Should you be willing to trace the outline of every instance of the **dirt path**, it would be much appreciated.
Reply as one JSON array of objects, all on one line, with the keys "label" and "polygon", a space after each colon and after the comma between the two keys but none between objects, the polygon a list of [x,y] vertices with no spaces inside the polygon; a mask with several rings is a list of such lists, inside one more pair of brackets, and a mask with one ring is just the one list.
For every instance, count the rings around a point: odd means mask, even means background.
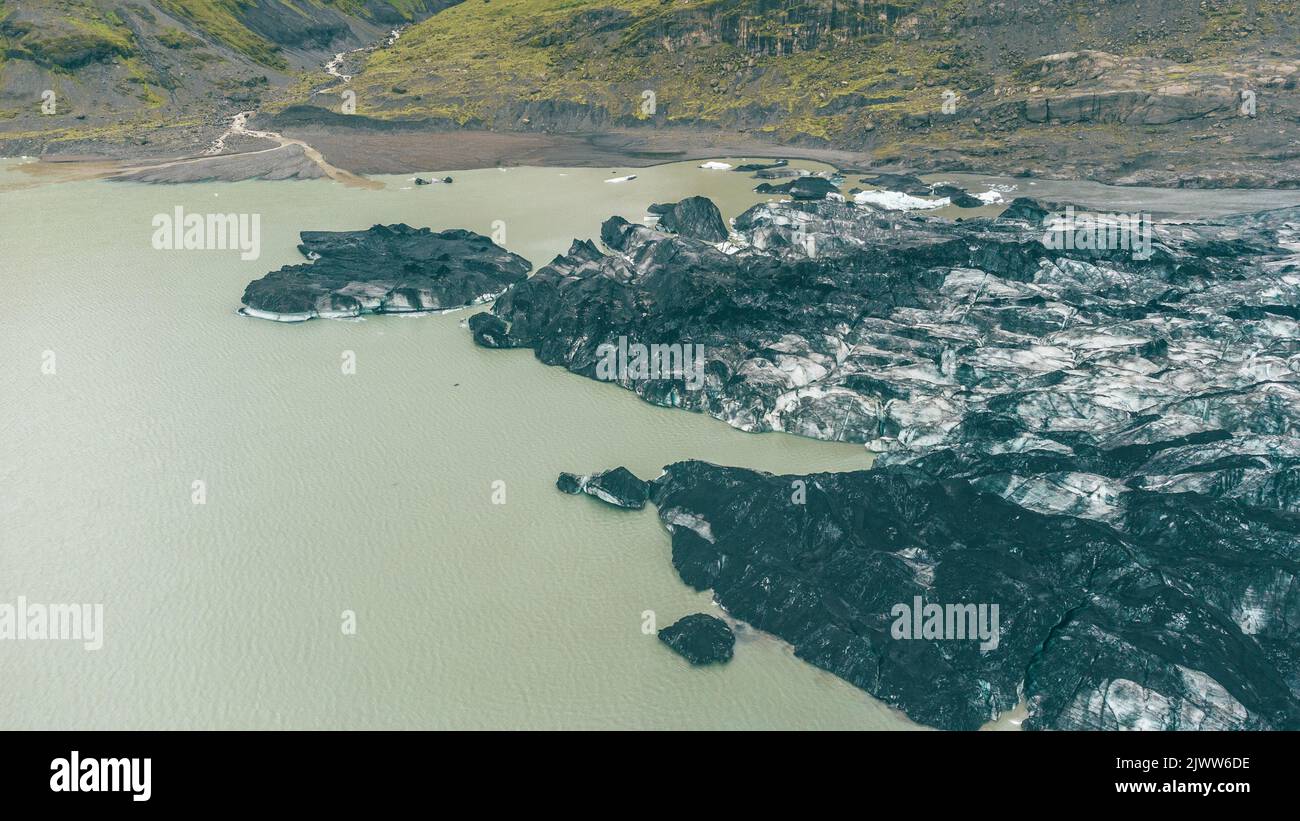
[{"label": "dirt path", "polygon": [[[287,137],[277,132],[252,129],[247,127],[248,120],[257,113],[251,110],[238,113],[233,117],[229,128],[200,156],[130,169],[127,173],[135,173],[139,171],[154,171],[189,163],[201,162],[218,157],[245,157],[284,149],[290,146],[299,146],[306,157],[314,163],[330,178],[349,186],[377,189],[382,189],[384,184],[366,178],[330,164],[319,151],[303,140]],[[271,141],[278,144],[272,148],[226,155],[221,154],[228,139],[237,136]]]},{"label": "dirt path", "polygon": [[[248,122],[258,112],[250,110],[235,114],[228,128],[219,136],[198,157],[185,157],[158,163],[136,165],[120,169],[120,175],[131,175],[149,173],[157,177],[157,172],[180,166],[232,158],[246,158],[295,146],[329,178],[349,186],[382,190],[384,184],[335,166],[325,159],[322,153],[304,140],[285,136],[277,132],[248,128]],[[352,79],[341,71],[347,58],[352,55],[390,46],[400,38],[402,31],[400,27],[390,31],[389,35],[379,42],[337,54],[322,67],[327,75],[347,83]],[[270,141],[277,144],[272,148],[225,154],[227,142],[236,137],[245,137]],[[215,172],[214,177],[221,178],[220,172]]]},{"label": "dirt path", "polygon": [[[29,180],[0,186],[0,190],[12,190],[55,181],[124,178],[147,174],[152,182],[189,182],[196,176],[194,166],[211,169],[211,178],[233,180],[261,176],[278,166],[291,168],[302,161],[296,157],[254,165],[250,173],[248,160],[295,146],[327,177],[348,186],[371,189],[383,189],[385,184],[330,164],[321,152],[304,140],[286,136],[277,132],[248,128],[248,121],[258,113],[255,109],[236,113],[225,131],[198,155],[139,162],[126,161],[85,163],[60,163],[56,172],[42,174],[40,169],[27,169]],[[341,72],[345,60],[350,55],[390,45],[401,36],[401,27],[391,31],[387,37],[377,43],[338,54],[323,67],[326,74],[347,83],[352,77]],[[226,153],[228,143],[239,137],[275,142],[273,147]],[[168,169],[184,170],[169,180]]]}]

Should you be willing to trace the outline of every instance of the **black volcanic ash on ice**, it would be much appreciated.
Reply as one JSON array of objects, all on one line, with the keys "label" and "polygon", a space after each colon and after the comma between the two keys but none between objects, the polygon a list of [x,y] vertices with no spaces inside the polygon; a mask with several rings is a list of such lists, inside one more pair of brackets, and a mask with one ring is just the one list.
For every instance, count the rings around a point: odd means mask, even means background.
[{"label": "black volcanic ash on ice", "polygon": [[735,636],[725,621],[706,614],[698,613],[686,616],[658,632],[659,639],[694,666],[728,662],[734,654]]},{"label": "black volcanic ash on ice", "polygon": [[[693,341],[705,349],[704,387],[690,392],[680,379],[620,379],[646,401],[705,412],[747,431],[779,430],[827,440],[863,442],[882,454],[872,471],[783,477],[696,462],[673,464],[654,483],[651,498],[672,535],[674,564],[687,584],[710,590],[731,614],[790,642],[798,654],[934,726],[972,728],[1025,700],[1033,728],[1300,728],[1300,208],[1153,228],[1145,259],[1124,249],[1084,250],[1044,242],[1043,205],[1020,198],[1003,218],[954,221],[879,211],[835,200],[759,204],[734,220],[736,251],[612,218],[601,229],[605,248],[581,241],[469,322],[480,345],[533,348],[537,358],[594,379],[601,345]],[[1001,605],[1001,641],[985,653],[974,641],[898,641],[890,632],[891,607],[919,597],[928,602]]]},{"label": "black volcanic ash on ice", "polygon": [[433,233],[430,229],[399,224],[374,226],[368,230],[336,232],[302,231],[299,251],[313,262],[282,267],[247,285],[243,298],[245,315],[292,321],[321,317],[334,318],[358,316],[363,313],[403,313],[449,310],[483,302],[501,294],[509,285],[524,280],[532,266],[527,260],[498,246],[486,237],[460,228]]}]

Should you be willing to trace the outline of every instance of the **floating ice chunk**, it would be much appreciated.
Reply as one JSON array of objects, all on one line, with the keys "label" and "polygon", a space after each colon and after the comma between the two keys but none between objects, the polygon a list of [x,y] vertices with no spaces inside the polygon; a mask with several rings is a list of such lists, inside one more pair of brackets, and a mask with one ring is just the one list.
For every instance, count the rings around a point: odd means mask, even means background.
[{"label": "floating ice chunk", "polygon": [[697,167],[708,170],[729,170],[734,167],[728,163],[716,161],[708,161]]},{"label": "floating ice chunk", "polygon": [[901,211],[934,209],[946,206],[951,202],[950,198],[944,198],[929,200],[896,191],[879,190],[860,192],[854,196],[854,203],[861,205],[869,205],[888,210]]},{"label": "floating ice chunk", "polygon": [[280,313],[256,309],[245,306],[237,311],[240,315],[280,322],[301,322],[313,319],[317,314],[313,312]]},{"label": "floating ice chunk", "polygon": [[621,183],[637,179],[637,175],[628,175],[626,176],[616,177],[603,180],[607,183]]}]

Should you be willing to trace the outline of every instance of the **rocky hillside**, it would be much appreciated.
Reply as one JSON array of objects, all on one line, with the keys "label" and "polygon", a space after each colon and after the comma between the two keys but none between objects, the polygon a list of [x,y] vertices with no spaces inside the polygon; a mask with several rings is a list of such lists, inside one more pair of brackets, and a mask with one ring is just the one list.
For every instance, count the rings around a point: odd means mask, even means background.
[{"label": "rocky hillside", "polygon": [[[1300,0],[891,0],[113,0],[0,1],[0,153],[93,150],[126,143],[124,153],[199,145],[236,110],[289,111],[273,127],[338,142],[324,146],[338,163],[375,170],[424,167],[449,157],[402,158],[391,144],[361,144],[381,126],[426,132],[469,129],[533,135],[628,133],[661,144],[639,156],[665,157],[699,145],[704,130],[745,152],[758,143],[858,152],[863,162],[923,169],[970,170],[1182,186],[1300,186]],[[351,54],[328,75],[322,67],[334,54],[379,42],[392,27],[410,22],[398,41]],[[57,112],[41,114],[41,94],[57,94]],[[355,110],[341,111],[341,94],[355,91]]]},{"label": "rocky hillside", "polygon": [[372,43],[393,28],[423,19],[456,0],[0,0],[0,136],[19,148],[25,141],[36,151],[66,141],[126,139],[141,145],[157,138],[184,145],[186,134],[201,140],[205,125],[220,120],[228,110],[253,107],[286,89],[305,69],[314,72],[334,53]]},{"label": "rocky hillside", "polygon": [[[1203,163],[1208,155],[1225,159],[1204,181],[1251,185],[1269,181],[1234,164],[1264,158],[1285,163],[1300,153],[1297,94],[1300,6],[1295,0],[1115,0],[1011,0],[995,3],[966,0],[573,0],[474,0],[446,10],[408,31],[393,48],[372,53],[351,79],[360,114],[386,119],[423,119],[510,131],[580,131],[673,126],[730,130],[786,143],[871,150],[878,161],[951,168],[960,166],[1148,180]],[[310,100],[321,107],[337,106],[337,89],[323,89]]]}]

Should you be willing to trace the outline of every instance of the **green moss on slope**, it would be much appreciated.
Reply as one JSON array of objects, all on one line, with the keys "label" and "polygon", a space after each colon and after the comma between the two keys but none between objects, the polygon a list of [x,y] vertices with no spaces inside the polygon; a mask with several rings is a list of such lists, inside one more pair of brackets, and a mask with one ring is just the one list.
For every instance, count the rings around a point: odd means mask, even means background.
[{"label": "green moss on slope", "polygon": [[106,17],[95,13],[77,17],[67,16],[53,18],[48,24],[40,27],[24,23],[5,20],[0,31],[0,46],[7,57],[14,59],[25,59],[43,65],[69,70],[97,61],[105,61],[118,57],[128,57],[136,53],[136,45],[129,31]]},{"label": "green moss on slope", "polygon": [[[256,4],[256,0],[155,0],[158,6],[168,12],[186,20],[205,33],[263,65],[284,71],[288,66],[278,47],[251,30],[241,22],[238,12]],[[278,2],[278,0],[263,0],[263,2]]]},{"label": "green moss on slope", "polygon": [[[991,4],[967,0],[600,0],[469,0],[412,27],[393,48],[376,51],[352,81],[360,111],[375,117],[442,117],[505,128],[558,125],[579,106],[622,122],[643,119],[643,91],[654,91],[659,121],[771,132],[790,139],[835,140],[859,138],[879,125],[938,115],[945,90],[953,89],[966,100],[1014,85],[1023,94],[1033,84],[1016,78],[1015,68],[1044,54],[1086,48],[1147,57],[1178,52],[1190,69],[1223,60],[1226,52],[1254,48],[1260,36],[1296,23],[1296,0],[1252,0],[1260,13],[1243,21],[1238,0],[1205,0],[1198,7],[1167,0],[1120,0],[1101,8],[1092,0],[1048,0]],[[518,112],[542,111],[524,123]]]}]

